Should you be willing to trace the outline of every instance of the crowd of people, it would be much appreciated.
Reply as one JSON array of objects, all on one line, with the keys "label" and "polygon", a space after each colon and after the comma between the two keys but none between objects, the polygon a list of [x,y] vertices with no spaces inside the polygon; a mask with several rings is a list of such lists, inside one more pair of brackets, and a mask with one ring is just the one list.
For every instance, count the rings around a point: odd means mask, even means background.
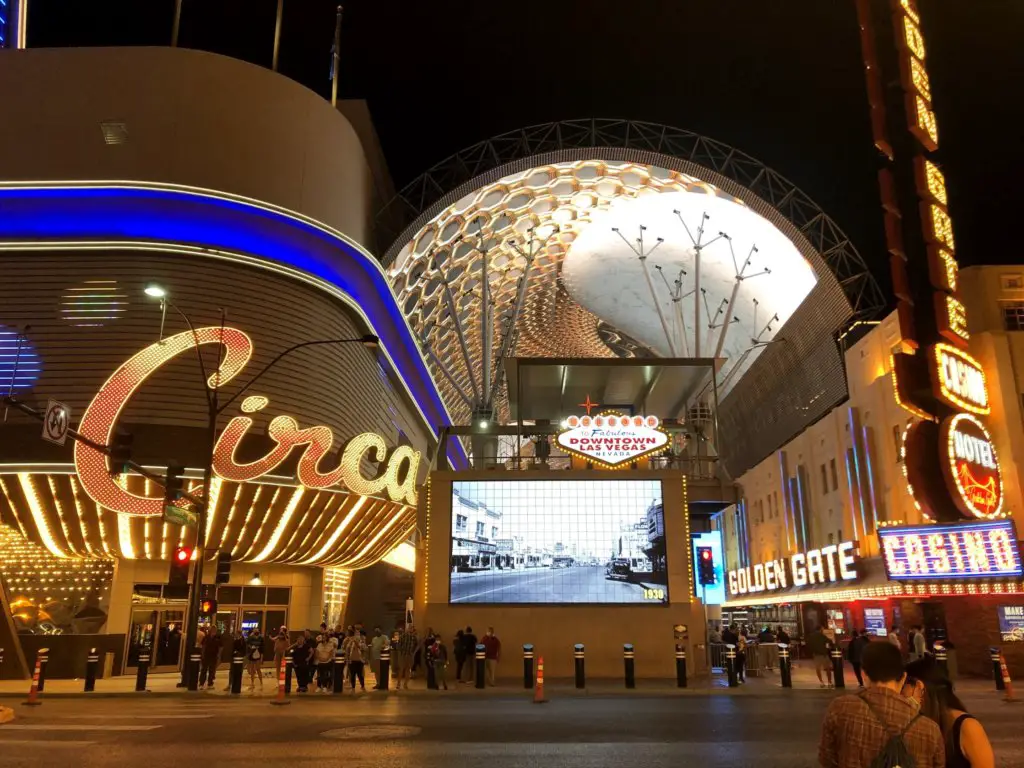
[{"label": "crowd of people", "polygon": [[273,670],[279,670],[286,659],[291,658],[298,693],[308,693],[311,687],[320,694],[332,691],[337,656],[340,649],[344,662],[341,674],[346,674],[349,690],[366,690],[367,663],[376,689],[382,689],[381,663],[385,647],[390,651],[390,676],[394,681],[396,690],[408,688],[410,680],[422,672],[430,689],[448,689],[450,662],[454,660],[454,684],[475,682],[477,644],[484,647],[484,679],[490,687],[496,684],[497,666],[501,656],[501,643],[491,626],[481,639],[468,627],[458,630],[451,640],[451,651],[441,635],[430,628],[421,639],[415,626],[395,630],[389,638],[378,626],[369,638],[363,625],[338,626],[331,629],[323,622],[316,634],[306,628],[294,639],[286,626],[282,626],[271,636],[265,637],[257,626],[245,634],[240,628],[227,641],[215,625],[202,627],[198,639],[201,655],[199,689],[213,688],[226,643],[230,642],[232,656],[244,656],[248,679],[248,690],[263,689],[264,650],[268,642],[274,651]]}]

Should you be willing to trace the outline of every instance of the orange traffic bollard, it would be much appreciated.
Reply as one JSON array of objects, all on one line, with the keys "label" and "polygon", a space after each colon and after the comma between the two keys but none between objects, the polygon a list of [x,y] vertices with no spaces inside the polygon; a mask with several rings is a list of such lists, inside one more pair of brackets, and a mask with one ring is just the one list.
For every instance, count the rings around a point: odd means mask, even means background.
[{"label": "orange traffic bollard", "polygon": [[290,699],[286,698],[285,693],[285,669],[286,665],[283,658],[282,661],[279,665],[278,670],[278,688],[276,698],[270,702],[273,705],[287,705],[291,703]]},{"label": "orange traffic bollard", "polygon": [[48,649],[42,647],[37,653],[36,661],[29,691],[28,699],[22,704],[28,706],[38,706],[42,703],[39,699],[39,694],[38,690],[41,671],[42,658],[48,653]]},{"label": "orange traffic bollard", "polygon": [[535,689],[534,703],[546,703],[547,701],[544,692],[544,661],[542,655],[538,659],[536,680]]},{"label": "orange traffic bollard", "polygon": [[1021,701],[1015,697],[1013,693],[1012,683],[1005,660],[1005,658],[1000,652],[999,658],[1001,674],[1005,689],[1004,702],[1010,703],[1015,702]]}]

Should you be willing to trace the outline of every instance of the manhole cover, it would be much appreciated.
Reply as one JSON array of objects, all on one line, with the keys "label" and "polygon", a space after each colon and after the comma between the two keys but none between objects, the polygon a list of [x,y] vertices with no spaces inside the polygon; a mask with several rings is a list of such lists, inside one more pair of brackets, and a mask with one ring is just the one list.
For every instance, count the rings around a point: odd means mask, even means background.
[{"label": "manhole cover", "polygon": [[383,740],[408,738],[418,735],[421,731],[421,727],[394,725],[361,725],[329,730],[322,733],[323,737],[342,740]]}]

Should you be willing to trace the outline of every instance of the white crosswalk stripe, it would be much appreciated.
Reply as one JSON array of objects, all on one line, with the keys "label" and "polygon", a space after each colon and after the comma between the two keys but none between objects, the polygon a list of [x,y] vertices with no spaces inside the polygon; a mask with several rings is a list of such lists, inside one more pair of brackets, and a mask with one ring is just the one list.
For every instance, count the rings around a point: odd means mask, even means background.
[{"label": "white crosswalk stripe", "polygon": [[0,743],[3,743],[2,734],[11,731],[147,731],[159,729],[161,725],[106,725],[74,724],[29,724],[7,723],[0,727]]}]

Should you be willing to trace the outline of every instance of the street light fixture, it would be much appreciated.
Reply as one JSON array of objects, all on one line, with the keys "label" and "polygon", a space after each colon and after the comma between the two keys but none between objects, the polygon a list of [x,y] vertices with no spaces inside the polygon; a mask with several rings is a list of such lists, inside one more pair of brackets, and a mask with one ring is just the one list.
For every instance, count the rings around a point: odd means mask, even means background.
[{"label": "street light fixture", "polygon": [[[188,653],[196,646],[206,544],[205,539],[206,522],[213,471],[213,459],[217,438],[217,422],[220,415],[284,357],[299,349],[310,346],[356,343],[374,351],[380,346],[379,339],[375,334],[365,334],[356,338],[329,339],[300,342],[282,351],[223,403],[219,402],[219,390],[217,386],[211,388],[202,354],[197,340],[196,349],[208,410],[207,433],[207,455],[204,468],[202,504],[198,505],[196,525],[195,564],[187,618],[185,644]],[[191,319],[179,308],[169,301],[167,290],[154,283],[148,283],[143,291],[149,296],[160,299],[162,315],[160,337],[162,341],[167,305],[171,306],[183,319],[196,338],[196,331]],[[218,358],[215,370],[219,372],[222,360],[223,348],[221,343],[218,350]],[[180,687],[184,687],[187,676],[187,667],[183,666]],[[221,308],[221,327],[224,328],[224,310]]]}]

